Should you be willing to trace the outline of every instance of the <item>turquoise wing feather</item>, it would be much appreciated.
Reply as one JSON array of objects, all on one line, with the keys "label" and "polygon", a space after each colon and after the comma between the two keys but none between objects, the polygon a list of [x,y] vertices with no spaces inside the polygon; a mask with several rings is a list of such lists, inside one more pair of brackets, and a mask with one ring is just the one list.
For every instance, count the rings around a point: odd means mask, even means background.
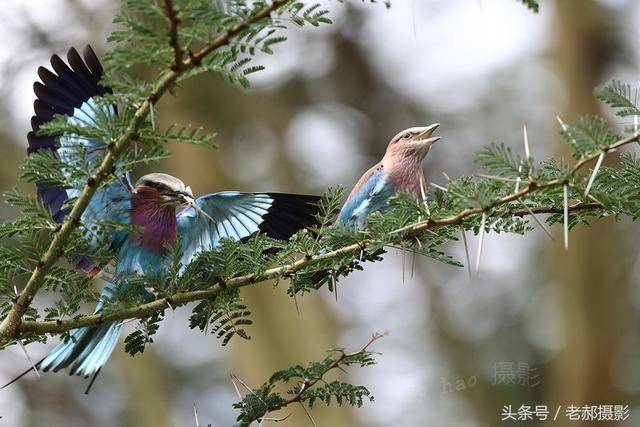
[{"label": "turquoise wing feather", "polygon": [[183,254],[181,261],[182,265],[186,266],[197,257],[199,253],[212,250],[219,246],[221,239],[228,238],[243,241],[259,231],[276,239],[286,240],[299,230],[317,224],[316,215],[319,210],[318,204],[321,198],[316,196],[276,193],[245,193],[233,191],[204,195],[196,200],[197,205],[206,215],[191,207],[186,208],[178,214],[178,236]]},{"label": "turquoise wing feather", "polygon": [[[95,97],[111,92],[99,84],[103,71],[100,63],[92,49],[88,45],[84,51],[84,61],[73,47],[67,53],[68,66],[59,56],[54,55],[51,60],[53,72],[43,67],[39,67],[38,74],[42,81],[34,83],[34,91],[37,96],[34,106],[35,114],[32,118],[32,130],[28,135],[29,153],[47,150],[55,154],[69,166],[62,171],[69,179],[75,170],[84,170],[88,166],[94,166],[105,156],[107,147],[104,142],[98,139],[69,134],[49,136],[38,136],[37,132],[42,125],[52,120],[55,115],[66,115],[70,123],[80,127],[92,127],[116,117],[118,113],[115,106],[97,105]],[[105,244],[118,250],[127,234],[123,231],[109,230],[105,239],[94,234],[89,234],[98,221],[109,221],[128,225],[131,202],[130,187],[126,183],[117,181],[99,189],[89,204],[81,219],[83,226],[89,237],[93,250]],[[38,194],[42,201],[48,206],[55,221],[61,223],[70,210],[62,206],[67,199],[77,197],[84,186],[85,180],[78,179],[71,183],[70,188],[63,188],[45,183],[37,183]],[[91,254],[81,254],[74,261],[78,266],[88,271],[97,266],[91,259]],[[115,170],[117,177],[120,170]]]}]

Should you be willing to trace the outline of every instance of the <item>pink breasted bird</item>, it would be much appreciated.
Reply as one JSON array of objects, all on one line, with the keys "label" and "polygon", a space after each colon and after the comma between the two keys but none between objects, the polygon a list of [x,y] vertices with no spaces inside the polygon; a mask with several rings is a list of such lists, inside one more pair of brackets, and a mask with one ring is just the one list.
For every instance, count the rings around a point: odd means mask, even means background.
[{"label": "pink breasted bird", "polygon": [[440,125],[436,123],[426,127],[414,127],[404,130],[393,137],[389,144],[382,160],[367,171],[358,181],[349,196],[338,217],[337,224],[344,226],[354,226],[361,229],[366,227],[368,214],[378,211],[384,211],[388,205],[389,199],[403,190],[415,194],[418,198],[423,197],[426,183],[422,168],[422,162],[429,151],[430,147],[441,138],[431,136]]}]

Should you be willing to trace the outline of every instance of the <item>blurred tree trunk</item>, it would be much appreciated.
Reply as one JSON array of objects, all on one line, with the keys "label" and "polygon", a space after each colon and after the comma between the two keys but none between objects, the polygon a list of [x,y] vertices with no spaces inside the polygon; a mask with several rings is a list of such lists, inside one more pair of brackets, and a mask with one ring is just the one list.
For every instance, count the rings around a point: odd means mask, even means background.
[{"label": "blurred tree trunk", "polygon": [[[170,427],[173,425],[172,418],[172,410],[173,396],[171,392],[174,387],[171,382],[172,378],[167,378],[167,367],[155,353],[152,347],[148,348],[143,355],[133,358],[124,352],[120,344],[114,353],[112,363],[117,363],[122,377],[122,389],[126,391],[127,395],[126,399],[128,403],[126,407],[125,416],[121,422],[114,422],[113,425],[128,426],[134,427],[139,426]],[[189,420],[182,420],[184,425],[191,425]]]},{"label": "blurred tree trunk", "polygon": [[[618,391],[613,384],[611,373],[620,330],[617,315],[619,311],[617,296],[628,294],[630,268],[621,264],[627,258],[617,243],[621,240],[621,229],[611,219],[594,221],[591,227],[578,226],[570,234],[569,252],[565,252],[561,244],[550,244],[552,279],[563,308],[566,342],[565,347],[552,363],[549,371],[550,381],[544,382],[550,386],[550,403],[554,405],[591,405],[620,403]],[[561,116],[567,121],[572,121],[579,115],[601,113],[597,102],[592,95],[593,88],[601,82],[615,42],[611,39],[611,31],[607,31],[607,10],[595,1],[575,0],[560,0],[555,2],[556,12],[553,45],[553,57],[558,75],[565,87],[566,104]],[[557,147],[566,158],[571,158],[564,143]],[[563,418],[559,425],[583,425]]]}]

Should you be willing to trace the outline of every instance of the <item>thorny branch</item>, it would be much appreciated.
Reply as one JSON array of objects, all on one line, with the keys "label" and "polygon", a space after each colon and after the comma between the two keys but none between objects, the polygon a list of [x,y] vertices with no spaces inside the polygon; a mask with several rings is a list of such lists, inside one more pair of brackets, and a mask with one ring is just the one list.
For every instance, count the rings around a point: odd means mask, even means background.
[{"label": "thorny branch", "polygon": [[178,34],[178,28],[180,21],[176,13],[172,0],[164,0],[165,12],[170,28],[169,34],[170,38],[170,44],[174,53],[174,59],[171,68],[173,70],[179,70],[182,65],[182,49],[179,43]]},{"label": "thorny branch", "polygon": [[[18,334],[27,333],[45,334],[50,333],[63,333],[77,328],[115,321],[146,317],[159,311],[164,311],[169,305],[173,307],[191,302],[213,298],[226,288],[239,288],[289,276],[306,267],[315,263],[332,259],[349,254],[358,254],[374,241],[366,239],[357,243],[318,255],[303,257],[294,262],[274,267],[259,274],[251,274],[232,278],[223,283],[216,283],[207,289],[173,294],[142,305],[109,313],[101,313],[64,320],[38,321],[24,321],[17,328]],[[525,187],[509,195],[499,199],[483,207],[467,208],[455,215],[438,219],[430,218],[396,230],[391,233],[395,238],[394,243],[410,242],[414,237],[424,231],[450,225],[461,225],[470,216],[479,214],[514,201],[522,200],[526,195],[542,189],[566,185],[570,177],[590,162],[599,157],[602,152],[608,152],[631,143],[640,141],[640,134],[635,134],[604,147],[592,154],[581,158],[564,178],[543,182],[530,181]],[[531,207],[531,212],[527,210],[515,210],[510,213],[516,216],[524,216],[532,213],[562,213],[564,208],[555,206]],[[586,203],[582,202],[567,206],[568,211],[576,211],[588,209],[602,209],[600,203]]]},{"label": "thorny branch", "polygon": [[269,410],[273,411],[281,409],[291,404],[299,402],[302,400],[306,392],[313,388],[318,382],[323,380],[324,375],[340,366],[345,359],[355,356],[366,354],[371,354],[369,348],[373,343],[386,335],[386,333],[375,333],[367,343],[358,351],[351,353],[344,353],[329,366],[326,369],[321,375],[315,378],[305,378],[302,384],[301,384],[299,392],[294,396],[286,400],[280,405]]},{"label": "thorny branch", "polygon": [[[359,350],[351,353],[345,353],[342,349],[340,356],[327,366],[317,376],[310,378],[304,378],[300,384],[299,391],[289,398],[276,405],[269,406],[264,402],[266,411],[263,417],[263,420],[270,413],[280,410],[290,405],[297,403],[303,404],[304,400],[308,398],[308,394],[318,382],[324,381],[324,377],[330,372],[339,369],[343,370],[342,365],[347,359],[362,355],[369,355],[373,352],[368,348],[374,343],[388,334],[387,331],[383,333],[373,333],[369,341]],[[251,389],[242,383],[251,393]]]},{"label": "thorny branch", "polygon": [[[178,62],[179,66],[173,67],[162,75],[149,94],[147,98],[136,110],[125,132],[110,146],[106,156],[93,175],[89,177],[71,211],[55,234],[47,250],[32,273],[25,287],[15,300],[11,308],[0,325],[0,349],[17,338],[21,331],[22,317],[39,291],[48,272],[62,255],[62,248],[74,229],[78,227],[81,217],[98,188],[109,176],[114,167],[119,156],[128,144],[138,139],[138,131],[145,121],[152,107],[174,84],[180,75],[198,66],[207,55],[229,44],[231,40],[257,21],[268,17],[279,8],[291,2],[291,0],[273,0],[273,2],[230,29],[220,34],[216,38],[193,55]],[[177,40],[177,22],[173,13],[168,13],[171,24],[171,42],[177,56],[180,49]],[[167,1],[168,6],[172,6],[172,1]]]}]

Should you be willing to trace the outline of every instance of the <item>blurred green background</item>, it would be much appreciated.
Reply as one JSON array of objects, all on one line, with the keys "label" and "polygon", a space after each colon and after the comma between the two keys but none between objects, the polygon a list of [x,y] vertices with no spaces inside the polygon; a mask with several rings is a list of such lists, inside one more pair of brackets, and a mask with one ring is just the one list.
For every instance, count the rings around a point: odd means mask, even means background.
[{"label": "blurred green background", "polygon": [[[487,426],[533,424],[500,422],[503,405],[548,405],[552,412],[559,406],[610,404],[629,405],[630,418],[622,425],[640,425],[640,295],[637,233],[632,223],[607,220],[571,233],[569,253],[538,230],[525,237],[488,235],[480,275],[470,278],[465,270],[390,251],[384,261],[344,280],[337,303],[326,291],[300,299],[300,316],[282,284],[243,290],[254,316],[250,342],[235,338],[226,349],[212,336],[203,336],[187,328],[188,309],[169,313],[149,351],[133,359],[117,350],[88,397],[84,395],[85,381],[62,374],[30,375],[11,388],[0,391],[0,426],[194,426],[193,405],[203,425],[230,426],[236,416],[230,405],[237,399],[229,374],[235,374],[251,387],[261,384],[276,369],[320,359],[328,347],[360,348],[376,330],[391,333],[374,346],[382,353],[376,366],[351,372],[353,381],[367,385],[377,399],[360,410],[319,406],[311,413],[318,426]],[[538,16],[512,0],[395,0],[391,8],[323,0],[336,24],[320,29],[293,29],[275,56],[258,58],[268,69],[255,77],[250,92],[226,84],[209,75],[185,83],[177,98],[167,97],[158,106],[158,124],[191,123],[219,132],[217,152],[200,147],[173,145],[174,157],[153,169],[176,174],[200,194],[224,189],[320,192],[339,183],[349,188],[362,173],[382,156],[389,138],[401,129],[440,121],[443,140],[433,148],[424,165],[428,178],[436,182],[474,172],[473,153],[489,141],[505,142],[520,151],[523,123],[527,124],[534,157],[565,153],[559,137],[555,111],[568,122],[580,114],[609,114],[592,98],[593,87],[613,77],[635,83],[640,75],[640,3],[633,0],[544,0]],[[4,160],[0,164],[0,188],[5,191],[15,186],[30,190],[15,179],[25,150],[37,65],[46,65],[51,54],[90,42],[100,54],[109,48],[105,43],[118,2],[114,0],[4,0],[0,15],[0,135]],[[0,353],[0,382],[6,381],[29,366],[18,347]],[[300,408],[273,415],[292,415],[278,426],[312,425]],[[55,344],[29,346],[32,358],[40,358]],[[554,426],[586,425],[560,416]],[[464,260],[460,244],[448,247],[449,252]],[[0,205],[2,219],[17,215],[5,205]],[[478,239],[469,235],[472,252]]]}]

